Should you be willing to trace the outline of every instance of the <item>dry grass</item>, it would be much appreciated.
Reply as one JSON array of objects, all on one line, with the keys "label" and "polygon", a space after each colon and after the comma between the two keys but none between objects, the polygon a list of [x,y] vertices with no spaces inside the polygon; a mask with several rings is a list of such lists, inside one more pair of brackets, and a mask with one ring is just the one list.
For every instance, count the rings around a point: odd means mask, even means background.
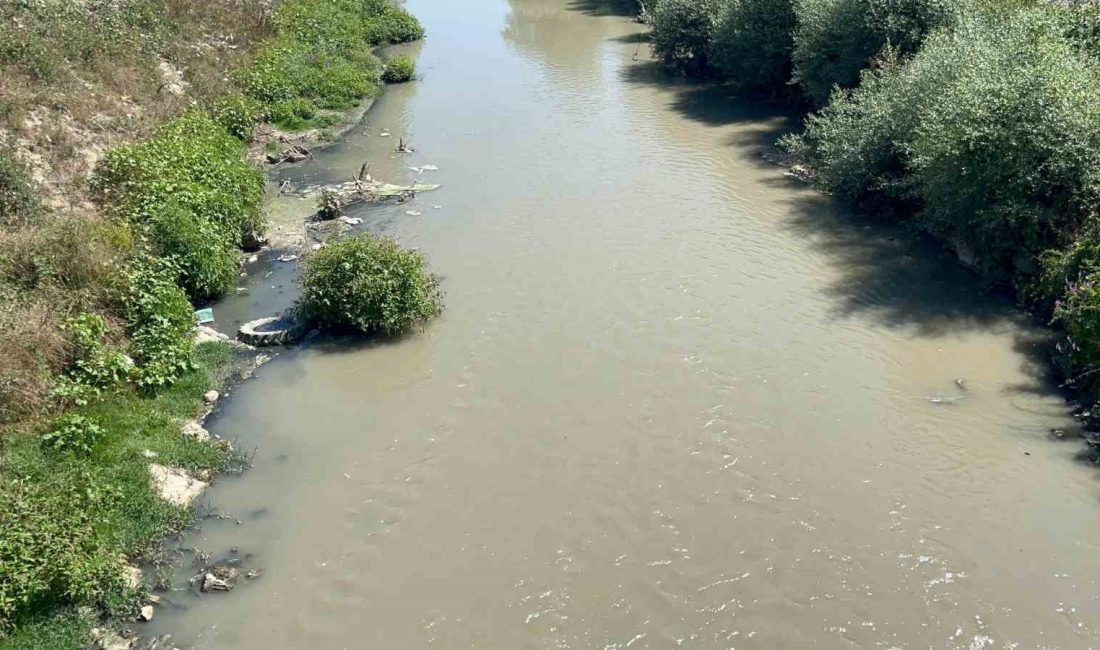
[{"label": "dry grass", "polygon": [[[0,25],[23,25],[11,34],[14,47],[0,46],[0,131],[12,135],[16,150],[47,204],[56,209],[72,209],[84,203],[84,182],[105,149],[148,136],[152,129],[195,105],[205,106],[230,91],[234,85],[229,70],[239,69],[250,60],[255,45],[272,34],[269,0],[96,0],[77,5],[66,0],[47,0],[47,4],[65,5],[65,10],[32,12],[12,4],[0,7]],[[63,38],[74,42],[58,44]]]},{"label": "dry grass", "polygon": [[0,230],[0,322],[0,425],[10,425],[19,421],[36,420],[50,414],[55,405],[51,395],[51,387],[57,376],[72,360],[72,347],[61,326],[68,318],[85,311],[102,311],[109,306],[108,283],[119,249],[128,246],[126,230],[95,219],[79,218],[53,219],[41,224],[13,230]]},{"label": "dry grass", "polygon": [[[107,284],[113,268],[130,246],[128,230],[103,217],[90,197],[88,178],[107,149],[146,137],[159,125],[196,105],[205,106],[234,89],[230,72],[248,64],[257,45],[272,34],[271,0],[46,0],[32,4],[0,2],[0,24],[6,35],[0,47],[0,154],[17,160],[46,211],[24,210],[0,218],[0,428],[42,419],[56,411],[50,390],[58,374],[70,363],[73,352],[61,325],[70,317],[83,311],[111,312]],[[0,176],[0,199],[6,181]]]}]

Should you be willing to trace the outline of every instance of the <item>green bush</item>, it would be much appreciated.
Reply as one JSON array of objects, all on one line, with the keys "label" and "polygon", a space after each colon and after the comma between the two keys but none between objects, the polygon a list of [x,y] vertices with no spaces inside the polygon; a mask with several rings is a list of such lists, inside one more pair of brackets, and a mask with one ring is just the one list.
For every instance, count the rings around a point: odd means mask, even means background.
[{"label": "green bush", "polygon": [[957,72],[929,101],[912,144],[911,164],[926,226],[941,235],[961,238],[981,257],[992,272],[1008,275],[1018,269],[1028,273],[1026,263],[1051,247],[1059,247],[1089,221],[1100,198],[1100,71],[1095,60],[1065,38],[1064,23],[1055,11],[1037,9],[1016,13],[1011,19],[975,20],[939,45],[948,49]]},{"label": "green bush", "polygon": [[197,211],[204,218],[224,226],[238,238],[247,232],[264,229],[260,208],[263,192],[263,176],[257,168],[245,161],[244,143],[232,136],[206,112],[193,111],[166,124],[149,140],[109,151],[97,170],[94,185],[105,199],[115,205],[122,214],[136,223],[145,223],[158,207],[172,200]]},{"label": "green bush", "polygon": [[248,144],[253,140],[255,129],[255,123],[260,112],[260,108],[257,102],[250,97],[238,93],[224,98],[217,102],[211,111],[212,117],[232,136]]},{"label": "green bush", "polygon": [[442,311],[442,297],[437,278],[429,272],[425,259],[419,252],[401,248],[393,239],[367,234],[339,239],[305,259],[299,282],[303,291],[298,308],[307,322],[323,328],[371,333],[398,334],[424,323]]},{"label": "green bush", "polygon": [[399,55],[387,61],[382,77],[383,81],[387,83],[399,83],[411,81],[415,78],[416,72],[415,63],[410,57],[403,55]]},{"label": "green bush", "polygon": [[411,14],[403,8],[395,6],[388,0],[367,0],[366,5],[367,18],[365,30],[367,34],[367,40],[373,45],[408,43],[423,38],[425,31],[419,21]]},{"label": "green bush", "polygon": [[84,313],[70,319],[63,328],[70,335],[74,352],[74,361],[59,379],[54,389],[55,395],[69,402],[83,405],[104,390],[126,381],[129,377],[131,364],[124,354],[103,342],[107,329],[106,321],[98,314]]},{"label": "green bush", "polygon": [[783,91],[791,78],[791,56],[796,19],[792,0],[731,0],[716,30],[713,48],[716,67],[735,84],[743,88],[778,93]]},{"label": "green bush", "polygon": [[173,262],[173,266],[179,271],[177,282],[194,302],[219,298],[234,287],[240,270],[240,260],[235,233],[226,233],[224,225],[205,218],[199,212],[189,209],[178,202],[172,201],[152,208],[148,221],[150,237],[160,255]]},{"label": "green bush", "polygon": [[194,369],[194,348],[191,337],[194,324],[193,309],[182,289],[174,282],[181,272],[171,260],[146,258],[135,261],[127,273],[122,300],[126,315],[128,330],[131,340],[130,351],[137,365],[136,375],[138,385],[149,390],[169,385],[185,373]]},{"label": "green bush", "polygon": [[0,137],[0,225],[15,226],[36,222],[40,214],[41,207],[37,196],[27,181],[23,165],[14,155],[6,142]]},{"label": "green bush", "polygon": [[300,97],[278,101],[271,105],[268,113],[270,121],[276,125],[287,130],[300,130],[306,128],[317,113],[317,108],[310,100]]},{"label": "green bush", "polygon": [[21,614],[30,611],[77,604],[98,606],[107,609],[124,598],[123,557],[107,548],[97,531],[96,519],[105,501],[113,497],[88,479],[76,480],[59,490],[44,489],[44,481],[5,480],[0,486],[0,564],[4,569],[0,574],[0,634],[11,629]]},{"label": "green bush", "polygon": [[266,106],[272,121],[285,128],[301,129],[308,127],[310,118],[293,109],[303,106],[285,103],[306,99],[316,108],[339,110],[349,108],[361,99],[378,93],[381,67],[371,52],[372,47],[415,40],[423,36],[423,29],[415,18],[388,0],[287,0],[276,8],[275,19],[278,36],[261,48],[252,66],[243,74],[242,82],[250,96]]},{"label": "green bush", "polygon": [[834,87],[853,88],[858,84],[861,72],[889,45],[893,57],[904,58],[914,54],[927,33],[936,28],[950,23],[959,4],[966,0],[797,0],[798,27],[795,32],[793,57],[795,78],[808,98],[820,107],[827,102]]},{"label": "green bush", "polygon": [[54,422],[50,429],[41,435],[40,439],[44,448],[52,452],[72,454],[86,456],[91,454],[97,443],[105,437],[106,431],[92,419],[78,415],[67,415]]},{"label": "green bush", "polygon": [[[818,113],[807,117],[805,130],[800,137],[786,139],[786,143],[810,164],[816,172],[815,181],[818,186],[867,210],[899,216],[909,216],[916,209],[909,166],[910,146],[919,124],[920,107],[930,101],[929,93],[939,90],[939,75],[951,75],[941,57],[922,56],[906,65],[894,63],[864,73],[860,88],[850,95],[835,90],[832,101]],[[941,62],[944,66],[938,73],[934,70]]]},{"label": "green bush", "polygon": [[654,8],[651,19],[652,29],[651,35],[653,52],[662,62],[684,71],[698,73],[708,70],[711,62],[714,35],[724,10],[724,0],[658,0]]}]

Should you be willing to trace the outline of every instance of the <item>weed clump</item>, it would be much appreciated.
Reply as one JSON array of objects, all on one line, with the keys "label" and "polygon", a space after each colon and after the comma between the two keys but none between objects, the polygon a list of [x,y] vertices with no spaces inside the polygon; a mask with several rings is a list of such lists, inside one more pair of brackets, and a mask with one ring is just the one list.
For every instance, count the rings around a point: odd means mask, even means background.
[{"label": "weed clump", "polygon": [[735,84],[743,88],[777,94],[784,90],[791,75],[791,56],[796,19],[794,0],[734,0],[723,10],[721,19],[715,31],[713,48],[715,66]]},{"label": "weed clump", "polygon": [[0,225],[8,227],[26,225],[36,222],[40,216],[41,204],[26,178],[23,166],[15,157],[4,141],[0,138]]},{"label": "weed clump", "polygon": [[331,330],[392,335],[402,333],[422,325],[442,311],[442,296],[437,277],[430,273],[425,258],[420,252],[402,248],[393,239],[369,234],[363,234],[338,240],[306,258],[300,280],[302,295],[298,308],[304,319],[312,325]]},{"label": "weed clump", "polygon": [[709,72],[714,46],[714,38],[725,4],[722,0],[661,0],[656,3],[651,20],[653,50],[655,55],[665,63],[682,71],[694,73]]},{"label": "weed clump", "polygon": [[193,345],[191,341],[191,333],[194,326],[193,309],[184,291],[175,283],[180,274],[180,268],[169,259],[139,258],[131,266],[125,277],[125,286],[122,291],[128,334],[131,340],[130,350],[136,364],[136,383],[147,390],[169,386],[186,373],[194,369]]},{"label": "weed clump", "polygon": [[237,263],[234,252],[246,234],[262,232],[264,227],[260,213],[263,187],[262,173],[244,160],[243,144],[206,113],[195,111],[164,126],[151,140],[108,152],[94,182],[104,198],[132,223],[141,228],[155,252],[172,260],[178,269],[180,281],[192,299],[199,300],[220,297],[232,286]]},{"label": "weed clump", "polygon": [[385,69],[381,79],[387,83],[401,83],[410,81],[414,79],[416,75],[416,71],[415,62],[409,57],[405,55],[399,55],[386,62]]},{"label": "weed clump", "polygon": [[259,51],[252,66],[242,74],[242,83],[250,96],[264,106],[272,122],[284,129],[299,130],[313,126],[319,110],[344,110],[379,92],[383,69],[371,49],[384,44],[408,42],[423,37],[423,29],[415,18],[388,0],[287,0],[277,8],[274,19],[277,35]]},{"label": "weed clump", "polygon": [[0,566],[5,567],[0,577],[0,634],[10,631],[23,613],[30,609],[81,604],[95,606],[104,610],[115,609],[126,597],[122,558],[107,545],[96,520],[105,503],[118,497],[90,474],[86,474],[62,487],[47,481],[4,478],[0,486]]}]

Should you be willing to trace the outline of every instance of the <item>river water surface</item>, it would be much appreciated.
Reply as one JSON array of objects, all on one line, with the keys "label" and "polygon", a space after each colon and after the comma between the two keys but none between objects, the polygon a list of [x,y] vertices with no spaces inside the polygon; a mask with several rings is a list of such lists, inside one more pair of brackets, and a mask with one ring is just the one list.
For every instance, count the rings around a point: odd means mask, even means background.
[{"label": "river water surface", "polygon": [[[1052,440],[1051,429],[1073,429],[1064,404],[1041,378],[1040,333],[938,250],[861,221],[763,161],[759,153],[790,125],[786,117],[713,89],[662,76],[639,37],[643,28],[596,0],[409,0],[431,36],[416,51],[423,79],[388,91],[347,141],[286,174],[303,183],[343,181],[367,159],[376,178],[410,182],[424,163],[440,167],[420,176],[444,187],[403,205],[363,207],[364,226],[425,250],[447,289],[448,311],[423,333],[398,341],[353,345],[324,342],[285,352],[237,391],[211,428],[257,449],[255,470],[212,489],[211,503],[243,522],[210,520],[186,542],[218,555],[235,546],[266,572],[227,595],[169,594],[151,628],[194,648],[1100,648],[1100,508],[1097,472],[1076,459],[1081,442]],[[218,308],[222,322],[268,314],[292,300],[293,264],[275,264],[272,277],[256,274],[249,293]],[[418,153],[393,155],[398,136],[412,141]]]}]

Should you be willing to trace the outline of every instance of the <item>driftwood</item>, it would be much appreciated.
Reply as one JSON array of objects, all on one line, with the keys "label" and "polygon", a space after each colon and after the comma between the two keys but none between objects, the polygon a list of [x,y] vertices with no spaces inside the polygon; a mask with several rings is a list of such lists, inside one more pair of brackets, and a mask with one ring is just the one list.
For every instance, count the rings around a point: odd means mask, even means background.
[{"label": "driftwood", "polygon": [[[325,197],[326,209],[318,211],[314,216],[314,220],[323,221],[338,217],[344,208],[362,203],[374,203],[393,198],[399,203],[409,200],[417,194],[437,189],[441,186],[436,184],[416,183],[409,185],[396,185],[375,180],[366,172],[367,166],[363,165],[358,175],[353,176],[349,182],[325,186],[307,194],[317,194]],[[335,213],[331,208],[336,208]]]},{"label": "driftwood", "polygon": [[295,163],[300,162],[306,159],[312,159],[313,155],[310,150],[300,145],[294,145],[289,148],[281,152],[266,155],[266,159],[269,164],[276,165],[287,163]]}]

